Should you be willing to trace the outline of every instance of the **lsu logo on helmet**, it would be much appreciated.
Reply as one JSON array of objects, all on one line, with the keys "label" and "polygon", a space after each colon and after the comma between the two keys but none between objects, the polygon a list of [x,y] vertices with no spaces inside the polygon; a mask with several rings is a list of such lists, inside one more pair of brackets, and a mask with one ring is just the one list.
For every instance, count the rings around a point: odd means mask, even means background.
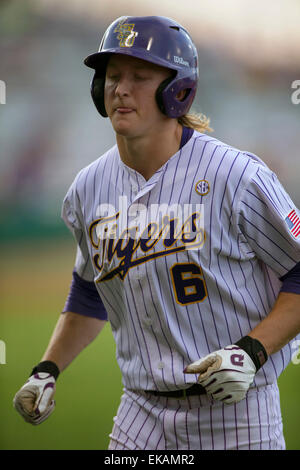
[{"label": "lsu logo on helmet", "polygon": [[120,22],[114,30],[115,33],[119,33],[117,37],[118,40],[120,41],[119,44],[120,47],[132,47],[136,38],[139,32],[133,31],[135,24],[132,23],[132,24]]}]

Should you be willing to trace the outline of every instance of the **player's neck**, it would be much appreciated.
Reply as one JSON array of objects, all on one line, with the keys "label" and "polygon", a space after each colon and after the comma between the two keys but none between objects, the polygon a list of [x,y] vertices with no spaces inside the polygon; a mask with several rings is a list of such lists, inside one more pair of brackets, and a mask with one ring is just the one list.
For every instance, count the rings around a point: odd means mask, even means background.
[{"label": "player's neck", "polygon": [[156,171],[162,166],[179,150],[182,133],[182,126],[176,122],[166,133],[166,129],[155,131],[155,133],[140,137],[130,138],[116,134],[117,143],[121,159],[126,165],[140,173],[148,181]]}]

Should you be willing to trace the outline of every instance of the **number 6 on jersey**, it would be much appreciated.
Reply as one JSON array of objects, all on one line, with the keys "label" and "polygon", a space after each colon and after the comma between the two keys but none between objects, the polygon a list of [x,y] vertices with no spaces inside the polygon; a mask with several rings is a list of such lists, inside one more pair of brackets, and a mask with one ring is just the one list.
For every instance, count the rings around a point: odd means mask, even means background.
[{"label": "number 6 on jersey", "polygon": [[204,300],[207,296],[207,291],[201,267],[195,263],[178,263],[173,266],[170,269],[176,300],[179,304],[186,305],[191,303],[200,302]]}]

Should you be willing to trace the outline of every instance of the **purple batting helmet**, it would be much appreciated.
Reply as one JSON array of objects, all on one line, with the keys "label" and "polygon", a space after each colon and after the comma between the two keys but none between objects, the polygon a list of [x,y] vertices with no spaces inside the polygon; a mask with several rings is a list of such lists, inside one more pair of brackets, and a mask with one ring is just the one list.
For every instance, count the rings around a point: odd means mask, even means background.
[{"label": "purple batting helmet", "polygon": [[[156,92],[156,100],[160,110],[170,118],[177,118],[186,114],[192,105],[196,92],[198,77],[198,58],[196,48],[189,34],[182,26],[171,19],[159,16],[139,17],[124,17],[117,18],[107,29],[102,39],[98,52],[90,55],[84,60],[85,65],[96,70],[91,83],[91,95],[97,109],[103,117],[107,117],[104,102],[104,86],[107,63],[111,54],[122,54],[137,58],[168,68],[174,72],[171,77],[161,83]],[[181,90],[187,90],[183,99],[179,101],[176,97]]]}]

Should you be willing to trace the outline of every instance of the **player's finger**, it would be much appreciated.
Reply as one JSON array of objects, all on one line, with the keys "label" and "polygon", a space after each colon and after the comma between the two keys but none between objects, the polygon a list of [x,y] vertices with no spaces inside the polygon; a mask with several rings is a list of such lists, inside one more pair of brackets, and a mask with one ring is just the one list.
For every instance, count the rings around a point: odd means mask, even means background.
[{"label": "player's finger", "polygon": [[220,399],[224,404],[230,404],[237,403],[245,398],[246,394],[247,393],[241,392],[237,392],[233,391],[229,394],[227,394],[227,396]]},{"label": "player's finger", "polygon": [[29,414],[24,414],[22,415],[25,421],[33,425],[37,425],[41,423],[48,418],[50,414],[54,411],[55,407],[55,401],[52,401],[49,406],[45,413],[41,415],[39,411],[37,409],[34,414],[28,415]]},{"label": "player's finger", "polygon": [[202,359],[201,359],[190,364],[184,369],[184,373],[196,373],[203,374],[207,372],[210,367],[210,371],[219,368],[218,359],[217,355],[211,355],[206,358]]},{"label": "player's finger", "polygon": [[23,387],[14,397],[13,403],[16,409],[23,415],[24,413],[30,415],[32,415],[34,410],[35,405],[38,394],[38,388],[34,386]]},{"label": "player's finger", "polygon": [[[215,365],[210,366],[207,371],[208,372],[199,374],[198,379],[198,383],[205,387],[209,387],[214,384],[214,387],[217,387],[219,383],[219,385],[227,383],[234,383],[238,381],[235,377],[230,375],[230,370],[228,370],[216,369]],[[242,378],[238,380],[242,382]]]},{"label": "player's finger", "polygon": [[54,410],[55,408],[56,403],[53,399],[52,401],[48,407],[48,408],[43,414],[39,413],[36,409],[36,416],[32,419],[30,421],[31,424],[36,425],[37,425],[41,423],[47,419]]},{"label": "player's finger", "polygon": [[15,401],[13,403],[15,408],[22,417],[27,421],[33,417],[33,413],[27,413],[27,412],[23,407],[21,402]]},{"label": "player's finger", "polygon": [[39,399],[34,408],[34,411],[42,415],[48,407],[51,402],[52,399],[55,392],[55,383],[50,382],[52,383],[47,383]]}]

